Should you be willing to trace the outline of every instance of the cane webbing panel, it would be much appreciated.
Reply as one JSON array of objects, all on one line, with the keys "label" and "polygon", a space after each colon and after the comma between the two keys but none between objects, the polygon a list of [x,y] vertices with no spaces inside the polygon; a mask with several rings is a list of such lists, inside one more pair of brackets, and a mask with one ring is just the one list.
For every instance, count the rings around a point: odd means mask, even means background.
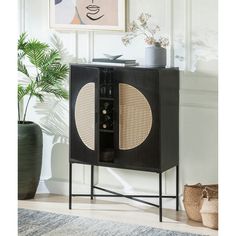
[{"label": "cane webbing panel", "polygon": [[83,142],[89,149],[94,150],[95,150],[95,83],[88,83],[82,87],[77,97],[75,107],[75,121],[77,130],[80,137]]},{"label": "cane webbing panel", "polygon": [[119,87],[119,149],[126,150],[134,148],[142,144],[149,134],[152,126],[152,114],[150,106],[147,100],[141,92],[134,87],[120,82]]}]

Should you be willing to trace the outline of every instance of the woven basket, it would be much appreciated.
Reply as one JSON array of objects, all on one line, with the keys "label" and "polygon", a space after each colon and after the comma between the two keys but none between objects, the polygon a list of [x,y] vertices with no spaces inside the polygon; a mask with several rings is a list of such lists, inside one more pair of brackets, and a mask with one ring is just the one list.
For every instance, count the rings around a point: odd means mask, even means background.
[{"label": "woven basket", "polygon": [[203,191],[202,198],[203,196],[202,202],[202,206],[200,211],[202,218],[203,225],[210,228],[217,229],[218,229],[218,190],[213,189],[208,187],[206,187]]},{"label": "woven basket", "polygon": [[205,187],[209,187],[212,189],[218,189],[218,185],[201,185],[199,182],[198,184],[192,185],[185,185],[184,188],[184,199],[183,201],[184,205],[188,218],[195,221],[202,222],[202,217],[200,213],[200,210],[202,206],[202,193]]}]

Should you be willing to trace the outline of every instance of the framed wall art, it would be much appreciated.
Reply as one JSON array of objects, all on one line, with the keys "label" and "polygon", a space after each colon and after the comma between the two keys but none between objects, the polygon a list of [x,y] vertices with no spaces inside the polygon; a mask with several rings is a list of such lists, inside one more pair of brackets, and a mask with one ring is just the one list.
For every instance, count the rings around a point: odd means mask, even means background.
[{"label": "framed wall art", "polygon": [[125,31],[126,13],[126,0],[50,0],[50,10],[49,14],[50,22],[50,28],[61,30],[104,30]]}]

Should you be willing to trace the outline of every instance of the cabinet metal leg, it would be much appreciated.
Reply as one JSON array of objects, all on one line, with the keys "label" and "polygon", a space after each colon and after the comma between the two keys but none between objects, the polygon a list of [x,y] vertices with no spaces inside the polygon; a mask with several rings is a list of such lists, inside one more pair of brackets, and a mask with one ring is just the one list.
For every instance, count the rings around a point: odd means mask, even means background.
[{"label": "cabinet metal leg", "polygon": [[69,209],[73,208],[72,207],[72,164],[70,161],[69,166]]},{"label": "cabinet metal leg", "polygon": [[93,200],[94,194],[94,167],[95,166],[91,165],[91,200]]},{"label": "cabinet metal leg", "polygon": [[176,169],[176,211],[180,210],[179,209],[179,167],[177,164]]},{"label": "cabinet metal leg", "polygon": [[[176,195],[170,196],[164,195],[163,197],[162,192],[162,174],[160,171],[159,176],[159,195],[125,195],[112,191],[96,186],[94,186],[94,165],[91,165],[91,185],[90,194],[72,194],[72,162],[70,162],[69,165],[69,209],[72,209],[72,197],[80,196],[84,197],[86,196],[90,196],[92,201],[95,196],[104,197],[124,197],[137,201],[154,206],[159,207],[159,222],[162,222],[162,198],[176,198],[176,211],[180,210],[179,209],[179,167],[177,164],[176,169]],[[154,198],[158,197],[159,199],[159,205],[153,204],[146,201],[144,201],[140,199],[136,199],[136,197],[143,197]],[[94,194],[94,189],[97,189],[110,193],[110,195],[96,194]]]},{"label": "cabinet metal leg", "polygon": [[162,173],[159,173],[159,221],[162,222]]}]

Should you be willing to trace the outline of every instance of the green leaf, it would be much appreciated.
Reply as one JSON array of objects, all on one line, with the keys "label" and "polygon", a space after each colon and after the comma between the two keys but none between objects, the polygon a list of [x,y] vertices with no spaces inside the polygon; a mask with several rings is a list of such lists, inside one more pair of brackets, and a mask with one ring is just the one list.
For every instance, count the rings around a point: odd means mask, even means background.
[{"label": "green leaf", "polygon": [[24,48],[25,48],[27,44],[26,40],[27,36],[26,32],[25,32],[21,34],[18,40],[18,52],[20,50],[24,50]]},{"label": "green leaf", "polygon": [[55,86],[45,83],[43,84],[41,84],[41,90],[45,93],[52,94],[56,96],[57,98],[62,99],[68,99],[68,93],[63,87],[59,86]]},{"label": "green leaf", "polygon": [[25,88],[24,89],[23,85],[18,85],[18,102],[22,100],[24,96],[29,95],[31,90],[31,84],[30,84]]},{"label": "green leaf", "polygon": [[18,71],[19,71],[24,74],[28,77],[29,77],[29,75],[28,71],[26,67],[20,59],[18,59]]},{"label": "green leaf", "polygon": [[60,64],[60,59],[61,61],[60,55],[58,51],[54,49],[50,49],[44,56],[44,57],[41,62],[40,67],[45,70],[49,66],[55,64]]},{"label": "green leaf", "polygon": [[47,53],[47,49],[50,47],[48,45],[37,40],[33,39],[29,41],[28,42],[26,46],[25,45],[24,51],[30,62],[37,68],[42,64],[43,59],[46,53]]},{"label": "green leaf", "polygon": [[44,95],[38,92],[34,92],[33,91],[32,96],[34,96],[40,100],[40,102],[43,102],[44,100]]}]

